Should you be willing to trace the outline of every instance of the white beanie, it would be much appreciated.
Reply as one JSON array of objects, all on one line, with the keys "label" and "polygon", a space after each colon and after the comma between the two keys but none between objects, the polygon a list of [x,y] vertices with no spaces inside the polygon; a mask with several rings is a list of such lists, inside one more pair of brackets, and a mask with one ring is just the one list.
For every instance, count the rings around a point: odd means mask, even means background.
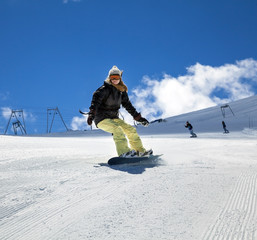
[{"label": "white beanie", "polygon": [[119,70],[117,66],[114,65],[110,70],[109,72],[109,76],[112,75],[120,75],[121,76],[122,75],[122,71]]}]

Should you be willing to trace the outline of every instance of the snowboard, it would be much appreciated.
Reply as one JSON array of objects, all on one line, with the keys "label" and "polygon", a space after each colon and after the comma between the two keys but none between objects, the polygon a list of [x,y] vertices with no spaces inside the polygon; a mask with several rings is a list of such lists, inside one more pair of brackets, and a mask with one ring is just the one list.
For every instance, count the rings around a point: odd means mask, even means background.
[{"label": "snowboard", "polygon": [[190,136],[190,138],[197,138],[197,135],[192,135],[194,136]]},{"label": "snowboard", "polygon": [[121,157],[113,157],[108,160],[108,165],[112,165],[127,164],[133,164],[142,162],[150,160],[151,161],[156,160],[161,156],[163,155],[148,155],[150,156],[138,157],[133,157],[129,158]]}]

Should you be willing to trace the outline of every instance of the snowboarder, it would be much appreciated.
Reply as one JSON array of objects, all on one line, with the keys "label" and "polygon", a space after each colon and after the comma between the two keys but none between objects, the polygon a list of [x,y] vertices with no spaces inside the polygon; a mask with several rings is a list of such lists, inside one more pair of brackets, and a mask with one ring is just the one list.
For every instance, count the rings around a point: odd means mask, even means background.
[{"label": "snowboarder", "polygon": [[226,125],[224,121],[222,121],[222,125],[224,130],[224,133],[229,133],[229,132],[226,127]]},{"label": "snowboarder", "polygon": [[[119,110],[121,105],[131,114],[133,118],[144,126],[148,126],[149,123],[147,119],[143,118],[140,113],[136,111],[136,110],[130,101],[127,93],[128,89],[124,83],[122,79],[122,75],[123,71],[119,70],[117,66],[113,66],[110,70],[108,76],[104,82],[104,84],[95,91],[93,95],[87,121],[88,125],[92,125],[93,120],[97,128],[98,128],[110,133],[112,133],[116,148],[118,156],[123,157],[134,157],[152,155],[152,150],[147,151],[143,146],[142,142],[135,128],[130,125],[123,120],[119,118]],[[128,145],[127,137],[129,141],[130,147]]]},{"label": "snowboarder", "polygon": [[197,136],[193,131],[193,127],[187,120],[185,127],[188,128],[189,131],[191,135],[191,137],[197,137]]}]

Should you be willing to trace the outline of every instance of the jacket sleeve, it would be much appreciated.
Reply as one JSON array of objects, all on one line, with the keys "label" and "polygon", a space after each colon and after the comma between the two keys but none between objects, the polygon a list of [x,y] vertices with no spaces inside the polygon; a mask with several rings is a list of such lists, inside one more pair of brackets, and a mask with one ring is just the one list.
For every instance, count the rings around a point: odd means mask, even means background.
[{"label": "jacket sleeve", "polygon": [[97,111],[99,107],[108,94],[108,89],[103,85],[94,92],[93,95],[91,103],[91,106],[89,108],[90,110],[94,110]]},{"label": "jacket sleeve", "polygon": [[123,107],[131,114],[133,118],[137,117],[140,113],[137,112],[135,108],[130,101],[128,96],[127,92],[123,92],[122,95],[122,102],[121,102]]}]

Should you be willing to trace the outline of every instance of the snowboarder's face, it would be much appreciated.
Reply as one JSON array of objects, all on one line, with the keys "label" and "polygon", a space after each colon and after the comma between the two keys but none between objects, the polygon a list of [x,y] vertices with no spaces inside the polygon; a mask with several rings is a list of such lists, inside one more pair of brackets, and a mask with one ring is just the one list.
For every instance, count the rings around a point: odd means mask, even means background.
[{"label": "snowboarder's face", "polygon": [[110,78],[111,82],[115,85],[119,84],[120,80],[120,76],[118,75],[111,75]]}]

